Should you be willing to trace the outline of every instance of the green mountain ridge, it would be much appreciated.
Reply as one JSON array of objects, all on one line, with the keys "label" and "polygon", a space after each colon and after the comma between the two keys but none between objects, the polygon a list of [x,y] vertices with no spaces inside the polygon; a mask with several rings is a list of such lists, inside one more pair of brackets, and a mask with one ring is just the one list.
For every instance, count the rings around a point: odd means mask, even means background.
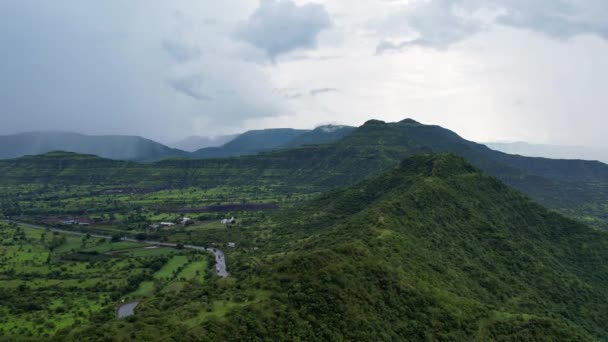
[{"label": "green mountain ridge", "polygon": [[346,126],[327,125],[318,127],[313,130],[281,129],[274,129],[256,130],[245,132],[229,142],[219,147],[214,147],[204,148],[194,152],[190,156],[190,158],[202,158],[206,159],[213,158],[222,158],[244,156],[257,154],[261,152],[299,147],[306,145],[316,145],[332,143],[341,139],[354,131],[354,127]]},{"label": "green mountain ridge", "polygon": [[4,176],[1,183],[12,184],[22,184],[34,181],[64,184],[81,184],[86,179],[89,184],[97,184],[106,186],[128,184],[140,186],[182,187],[193,186],[207,187],[228,186],[263,186],[286,192],[316,192],[353,184],[393,166],[406,157],[421,153],[452,153],[465,157],[469,162],[526,194],[547,207],[560,210],[570,216],[582,219],[596,226],[608,228],[607,204],[608,200],[608,165],[597,162],[574,160],[555,160],[510,155],[492,150],[483,145],[465,140],[453,132],[438,126],[424,125],[411,120],[394,123],[371,120],[343,138],[333,143],[298,147],[236,158],[191,160],[185,159],[164,160],[153,164],[115,163],[109,161],[104,168],[102,160],[95,162],[93,167],[84,162],[43,156],[0,161],[0,171]]},{"label": "green mountain ridge", "polygon": [[[206,158],[223,158],[252,155],[262,152],[308,145],[331,143],[344,137],[353,131],[354,127],[328,125],[319,127],[313,130],[285,129],[269,129],[248,131],[239,135],[215,137],[217,141],[227,141],[220,146],[206,147],[190,152],[175,148],[171,148],[151,140],[135,136],[92,136],[67,132],[37,132],[0,136],[0,159],[9,159],[32,155],[38,155],[56,151],[62,151],[85,154],[90,154],[109,159],[131,161],[155,161],[174,158],[189,158],[193,159]],[[213,144],[215,140],[202,137],[190,137],[179,143],[189,148],[194,144]]]},{"label": "green mountain ridge", "polygon": [[[146,303],[140,308],[135,323],[115,324],[73,332],[74,336],[99,337],[114,331],[128,333],[136,324],[143,340],[172,330],[172,337],[182,340],[265,340],[282,341],[305,340],[510,341],[592,341],[608,339],[608,235],[549,211],[458,157],[445,155],[420,155],[405,159],[395,168],[350,187],[335,190],[295,208],[273,215],[249,231],[249,241],[260,246],[259,250],[232,254],[229,260],[233,278],[230,282],[217,280],[204,289],[194,290],[185,298],[167,296]],[[223,318],[206,321],[199,326],[184,326],[169,320],[157,321],[156,316],[187,317],[187,301],[244,296],[252,291],[271,294],[256,301],[234,306]]]},{"label": "green mountain ridge", "polygon": [[243,133],[227,143],[219,147],[204,148],[194,152],[191,155],[192,158],[222,158],[246,155],[251,155],[263,151],[271,150],[285,144],[304,133],[309,132],[306,130],[301,130],[286,128],[282,129],[276,129],[254,130]]}]

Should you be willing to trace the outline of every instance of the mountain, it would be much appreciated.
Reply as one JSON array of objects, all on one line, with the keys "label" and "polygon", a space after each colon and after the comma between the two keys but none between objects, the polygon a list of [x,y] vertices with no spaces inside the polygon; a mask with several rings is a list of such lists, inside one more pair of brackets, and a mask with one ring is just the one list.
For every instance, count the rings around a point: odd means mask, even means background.
[{"label": "mountain", "polygon": [[279,147],[284,148],[289,148],[298,147],[306,145],[315,145],[332,143],[341,139],[352,133],[357,128],[355,127],[339,125],[325,125],[317,127],[313,130],[297,136],[288,142]]},{"label": "mountain", "polygon": [[493,149],[507,153],[533,157],[541,157],[559,159],[573,159],[596,160],[608,163],[608,149],[582,146],[566,146],[539,144],[532,144],[524,142],[515,142],[513,143],[486,143],[485,145]]},{"label": "mountain", "polygon": [[[188,295],[167,293],[161,298],[149,300],[138,308],[137,320],[74,332],[75,336],[125,335],[136,329],[150,336],[163,336],[170,331],[177,340],[196,340],[201,336],[210,341],[264,340],[285,341],[594,341],[608,339],[608,234],[598,231],[545,209],[457,156],[446,155],[420,155],[405,159],[399,166],[353,186],[333,191],[297,207],[277,214],[242,232],[253,247],[229,254],[233,278],[228,280],[211,279],[203,289],[189,288]],[[224,316],[188,324],[185,320],[198,316],[189,309],[193,301],[219,303],[229,311]],[[160,317],[181,317],[176,323]]]},{"label": "mountain", "polygon": [[201,149],[192,153],[191,158],[222,158],[257,154],[257,153],[279,149],[284,149],[308,145],[316,145],[332,143],[343,138],[354,131],[355,127],[336,125],[326,125],[318,127],[313,130],[279,129],[271,129],[251,131],[246,132],[238,136],[231,141],[219,147],[211,147]]},{"label": "mountain", "polygon": [[339,140],[353,131],[354,127],[329,125],[319,127],[314,130],[280,129],[270,129],[249,131],[239,135],[231,135],[219,136],[213,138],[193,136],[172,144],[176,148],[171,148],[154,141],[135,136],[91,136],[67,132],[37,132],[0,136],[0,159],[9,159],[29,155],[36,155],[54,151],[62,151],[96,155],[104,158],[120,160],[151,161],[177,157],[200,158],[222,158],[245,155],[250,155],[281,148],[287,148],[310,144],[324,144]]},{"label": "mountain", "polygon": [[170,144],[171,147],[185,151],[189,152],[193,152],[203,148],[212,147],[217,147],[223,145],[237,137],[237,135],[222,135],[220,136],[209,137],[199,136],[193,136],[187,137],[177,142]]},{"label": "mountain", "polygon": [[451,153],[462,156],[474,165],[527,195],[545,206],[586,222],[597,227],[608,228],[608,165],[602,163],[578,160],[557,160],[516,156],[492,150],[486,146],[465,140],[453,132],[439,126],[425,125],[410,119],[399,122],[389,123],[372,119],[340,140],[329,144],[304,146],[236,158],[187,160],[166,160],[147,165],[126,164],[122,165],[108,164],[108,170],[91,169],[88,164],[77,160],[54,158],[43,156],[5,161],[0,161],[1,184],[28,184],[34,181],[64,184],[81,184],[80,180],[91,174],[98,183],[87,184],[121,185],[165,187],[189,187],[254,186],[285,194],[317,192],[353,184],[396,165],[402,159],[419,153]]},{"label": "mountain", "polygon": [[110,159],[125,160],[152,161],[170,157],[185,156],[186,152],[174,149],[148,139],[135,136],[122,136],[114,135],[94,136],[65,132],[32,132],[12,135],[0,136],[0,159],[14,158],[29,155],[41,154],[53,151],[65,151],[86,154],[91,154]]},{"label": "mountain", "polygon": [[191,158],[222,158],[234,156],[249,155],[278,148],[304,133],[308,132],[307,130],[289,129],[274,129],[256,130],[248,131],[238,136],[231,141],[219,147],[211,147],[198,150],[192,153]]}]

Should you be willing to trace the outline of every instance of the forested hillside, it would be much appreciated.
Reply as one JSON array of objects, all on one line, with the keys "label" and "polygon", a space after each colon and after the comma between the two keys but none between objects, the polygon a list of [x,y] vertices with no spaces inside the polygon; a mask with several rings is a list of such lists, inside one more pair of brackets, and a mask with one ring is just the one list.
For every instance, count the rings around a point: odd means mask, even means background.
[{"label": "forested hillside", "polygon": [[566,341],[591,341],[608,339],[608,235],[549,211],[453,155],[421,155],[404,160],[399,167],[351,187],[333,191],[294,209],[282,212],[249,229],[250,242],[258,247],[231,254],[232,281],[216,280],[204,289],[196,289],[189,293],[188,301],[231,301],[226,314],[190,327],[179,322],[190,318],[186,298],[168,295],[145,303],[134,319],[125,324],[112,324],[75,331],[70,336],[100,337],[127,333],[137,327],[139,337],[164,336],[184,340],[369,340]]}]

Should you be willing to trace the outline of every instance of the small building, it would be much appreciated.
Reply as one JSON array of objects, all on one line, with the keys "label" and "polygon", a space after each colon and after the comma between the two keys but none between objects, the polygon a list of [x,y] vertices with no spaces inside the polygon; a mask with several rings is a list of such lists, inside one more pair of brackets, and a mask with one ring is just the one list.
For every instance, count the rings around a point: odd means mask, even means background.
[{"label": "small building", "polygon": [[162,222],[161,221],[160,226],[165,227],[172,227],[176,225],[175,223],[171,222]]},{"label": "small building", "polygon": [[234,248],[236,247],[236,243],[234,242],[228,242],[228,247],[230,248]]},{"label": "small building", "polygon": [[225,225],[229,225],[236,224],[236,220],[233,216],[231,219],[224,219],[220,222]]},{"label": "small building", "polygon": [[92,223],[88,220],[83,218],[73,218],[71,219],[67,219],[62,221],[61,223],[65,225],[79,225],[84,226],[89,225]]},{"label": "small building", "polygon": [[185,226],[194,224],[194,222],[191,218],[185,217],[180,220],[180,223]]}]

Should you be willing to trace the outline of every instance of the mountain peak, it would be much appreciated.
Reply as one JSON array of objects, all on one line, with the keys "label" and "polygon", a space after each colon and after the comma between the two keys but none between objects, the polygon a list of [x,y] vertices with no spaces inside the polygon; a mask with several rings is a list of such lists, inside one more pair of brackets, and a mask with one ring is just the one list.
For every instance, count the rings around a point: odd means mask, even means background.
[{"label": "mountain peak", "polygon": [[398,123],[409,124],[416,124],[420,125],[421,123],[417,121],[410,118],[407,118],[403,120]]},{"label": "mountain peak", "polygon": [[373,119],[372,119],[365,122],[362,127],[375,126],[382,126],[386,125],[386,122],[384,121]]}]

